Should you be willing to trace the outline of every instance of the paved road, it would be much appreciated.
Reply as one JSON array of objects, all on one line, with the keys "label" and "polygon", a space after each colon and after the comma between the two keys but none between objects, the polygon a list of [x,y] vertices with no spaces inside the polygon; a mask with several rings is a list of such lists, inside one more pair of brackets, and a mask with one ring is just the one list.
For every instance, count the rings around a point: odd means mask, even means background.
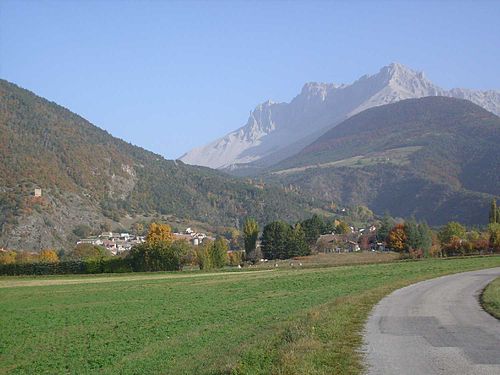
[{"label": "paved road", "polygon": [[365,344],[367,366],[369,375],[432,375],[436,374],[471,375],[493,374],[500,375],[500,321],[483,311],[478,302],[478,297],[482,289],[492,280],[500,275],[500,268],[489,269],[452,275],[426,281],[398,290],[382,300],[374,309],[366,325]]}]

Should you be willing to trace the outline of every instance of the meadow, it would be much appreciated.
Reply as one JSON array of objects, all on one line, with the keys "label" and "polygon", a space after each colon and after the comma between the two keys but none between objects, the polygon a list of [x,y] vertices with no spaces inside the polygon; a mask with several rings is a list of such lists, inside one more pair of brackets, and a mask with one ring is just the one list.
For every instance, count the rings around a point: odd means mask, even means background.
[{"label": "meadow", "polygon": [[500,256],[442,260],[398,261],[389,263],[330,267],[294,268],[212,273],[181,272],[169,273],[35,277],[0,277],[0,373],[25,374],[41,373],[62,374],[137,374],[141,373],[188,374],[354,374],[362,372],[361,335],[363,324],[373,305],[382,297],[393,290],[420,280],[456,272],[500,266]]}]

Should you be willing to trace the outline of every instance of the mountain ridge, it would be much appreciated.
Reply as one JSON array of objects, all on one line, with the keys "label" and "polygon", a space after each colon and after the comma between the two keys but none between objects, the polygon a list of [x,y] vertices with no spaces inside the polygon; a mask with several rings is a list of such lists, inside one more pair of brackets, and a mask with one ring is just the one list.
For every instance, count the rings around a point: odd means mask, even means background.
[{"label": "mountain ridge", "polygon": [[417,72],[398,63],[393,63],[382,68],[375,75],[365,75],[350,84],[341,84],[310,82],[305,84],[298,95],[288,103],[277,103],[267,101],[259,105],[252,111],[246,124],[234,131],[205,145],[194,149],[182,155],[179,159],[189,164],[202,165],[213,168],[231,170],[255,167],[260,168],[268,167],[292,155],[300,150],[330,128],[353,115],[371,107],[382,105],[405,99],[428,96],[452,96],[470,100],[496,114],[500,114],[500,92],[494,90],[482,91],[456,88],[449,90],[445,90],[429,81],[422,72]]}]

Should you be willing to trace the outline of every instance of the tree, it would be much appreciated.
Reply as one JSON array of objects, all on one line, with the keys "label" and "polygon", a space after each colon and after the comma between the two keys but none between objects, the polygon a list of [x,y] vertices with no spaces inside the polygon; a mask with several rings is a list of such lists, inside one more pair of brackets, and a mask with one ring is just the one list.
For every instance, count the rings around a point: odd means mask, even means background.
[{"label": "tree", "polygon": [[347,234],[351,232],[351,229],[347,223],[343,221],[339,221],[335,229],[335,232],[338,234]]},{"label": "tree", "polygon": [[137,236],[141,236],[144,235],[145,228],[144,223],[139,221],[132,224],[131,229],[132,233]]},{"label": "tree", "polygon": [[263,231],[262,242],[262,251],[265,258],[270,259],[286,259],[288,255],[287,247],[288,243],[288,238],[291,230],[290,226],[286,223],[282,221],[275,221],[265,226]]},{"label": "tree", "polygon": [[383,242],[385,242],[388,235],[390,231],[394,226],[395,224],[395,220],[387,213],[383,216],[380,227],[377,231],[377,240]]},{"label": "tree", "polygon": [[57,263],[59,262],[59,258],[55,250],[49,249],[45,249],[40,252],[39,257],[39,261],[45,263]]},{"label": "tree", "polygon": [[497,206],[496,199],[492,199],[489,215],[489,222],[490,224],[494,223],[498,223],[500,222],[500,218],[498,216],[498,211],[499,213]]},{"label": "tree", "polygon": [[290,232],[288,240],[287,249],[287,258],[290,258],[298,256],[303,256],[310,255],[310,248],[306,241],[305,234],[300,223],[297,223]]},{"label": "tree", "polygon": [[230,251],[232,252],[228,253],[228,261],[229,265],[233,266],[237,266],[241,264],[243,259],[243,252],[241,251]]},{"label": "tree", "polygon": [[77,260],[96,259],[106,257],[111,255],[108,250],[102,247],[89,244],[83,243],[78,245],[66,256],[70,259]]},{"label": "tree", "polygon": [[306,240],[309,245],[315,244],[320,235],[324,233],[325,225],[323,219],[316,214],[309,219],[302,221],[301,225],[305,233]]},{"label": "tree", "polygon": [[386,240],[388,247],[396,251],[401,252],[405,251],[406,245],[406,235],[405,228],[403,224],[396,224],[391,230],[388,235]]},{"label": "tree", "polygon": [[350,216],[352,220],[356,222],[360,222],[364,223],[369,222],[374,219],[373,218],[373,213],[368,207],[364,206],[360,205],[362,206],[357,206],[351,211]]},{"label": "tree", "polygon": [[432,231],[428,225],[424,220],[423,222],[422,222],[418,225],[419,237],[419,242],[418,247],[423,250],[424,257],[428,257],[430,253],[433,243]]},{"label": "tree", "polygon": [[210,255],[212,260],[212,264],[214,268],[221,268],[225,266],[228,260],[227,251],[228,251],[228,247],[227,243],[225,239],[221,237],[217,237],[212,246],[210,250]]},{"label": "tree", "polygon": [[17,255],[15,251],[3,250],[1,251],[0,252],[0,265],[11,264],[15,263],[16,261],[16,255]]},{"label": "tree", "polygon": [[211,249],[213,246],[213,242],[208,240],[204,240],[202,244],[197,247],[195,251],[196,253],[196,259],[199,266],[201,270],[205,270],[212,269],[213,267],[212,259],[211,254]]},{"label": "tree", "polygon": [[233,251],[235,250],[239,250],[241,249],[240,244],[240,231],[235,228],[229,228],[225,230],[224,229],[223,235],[229,242],[229,249]]},{"label": "tree", "polygon": [[161,242],[167,245],[173,241],[173,236],[170,225],[165,224],[151,223],[146,238],[146,242],[149,244],[155,244]]},{"label": "tree", "polygon": [[453,235],[452,237],[447,240],[449,241],[443,244],[443,249],[445,253],[447,256],[459,254],[457,253],[464,253],[463,243],[463,239],[457,236]]},{"label": "tree", "polygon": [[244,243],[245,251],[247,259],[252,259],[255,257],[256,243],[258,238],[259,228],[258,224],[256,220],[252,218],[246,218],[243,227]]},{"label": "tree", "polygon": [[429,251],[429,255],[432,257],[441,257],[443,256],[441,244],[437,233],[433,231],[431,231],[432,243],[432,245]]},{"label": "tree", "polygon": [[158,240],[160,241],[155,241],[147,242],[134,246],[127,257],[130,259],[133,270],[142,272],[147,271],[168,271],[181,270],[183,265],[183,260],[190,249],[189,244],[184,240],[169,242]]},{"label": "tree", "polygon": [[405,246],[406,250],[415,250],[419,249],[420,239],[420,234],[418,229],[418,225],[414,218],[411,218],[404,223],[404,227],[406,238],[405,242]]},{"label": "tree", "polygon": [[489,241],[489,245],[492,250],[496,252],[500,252],[500,223],[493,223],[488,225],[488,231],[490,236]]},{"label": "tree", "polygon": [[464,239],[466,234],[466,229],[460,223],[456,222],[449,222],[440,230],[438,235],[440,240],[443,245],[450,243],[453,238],[456,237],[460,239]]}]

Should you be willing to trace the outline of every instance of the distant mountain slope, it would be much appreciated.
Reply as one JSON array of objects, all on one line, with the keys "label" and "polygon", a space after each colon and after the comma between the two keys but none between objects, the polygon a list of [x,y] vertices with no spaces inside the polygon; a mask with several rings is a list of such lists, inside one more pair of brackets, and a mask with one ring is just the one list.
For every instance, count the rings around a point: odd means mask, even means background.
[{"label": "distant mountain slope", "polygon": [[[0,246],[29,249],[48,247],[63,247],[72,242],[71,230],[77,225],[83,223],[99,228],[106,216],[117,219],[125,215],[146,214],[173,214],[179,217],[195,219],[217,225],[235,225],[244,215],[251,215],[264,222],[278,218],[297,219],[304,216],[314,206],[309,200],[273,187],[257,186],[206,168],[186,165],[181,162],[165,160],[160,156],[115,138],[77,115],[28,91],[0,79]],[[34,187],[42,188],[42,198],[33,197]]]},{"label": "distant mountain slope", "polygon": [[487,207],[492,197],[500,195],[500,118],[469,101],[445,97],[426,97],[419,99],[411,99],[366,110],[346,120],[323,135],[300,152],[276,165],[268,178],[286,184],[300,187],[303,191],[323,199],[340,201],[346,204],[366,204],[380,213],[388,209],[393,215],[408,216],[412,214],[425,218],[435,225],[454,219],[473,224],[485,223]]},{"label": "distant mountain slope", "polygon": [[343,84],[309,83],[304,86],[300,94],[289,103],[276,103],[269,101],[258,106],[252,111],[246,125],[231,133],[204,146],[191,150],[182,156],[181,160],[189,164],[208,166],[213,168],[233,170],[251,171],[272,165],[296,153],[331,127],[357,113],[369,108],[399,101],[405,99],[429,96],[448,96],[470,100],[496,114],[500,114],[500,91],[480,91],[457,89],[446,91],[426,79],[422,73],[414,71],[398,63],[394,63],[381,69],[377,74],[370,76],[366,75],[349,85]]}]

